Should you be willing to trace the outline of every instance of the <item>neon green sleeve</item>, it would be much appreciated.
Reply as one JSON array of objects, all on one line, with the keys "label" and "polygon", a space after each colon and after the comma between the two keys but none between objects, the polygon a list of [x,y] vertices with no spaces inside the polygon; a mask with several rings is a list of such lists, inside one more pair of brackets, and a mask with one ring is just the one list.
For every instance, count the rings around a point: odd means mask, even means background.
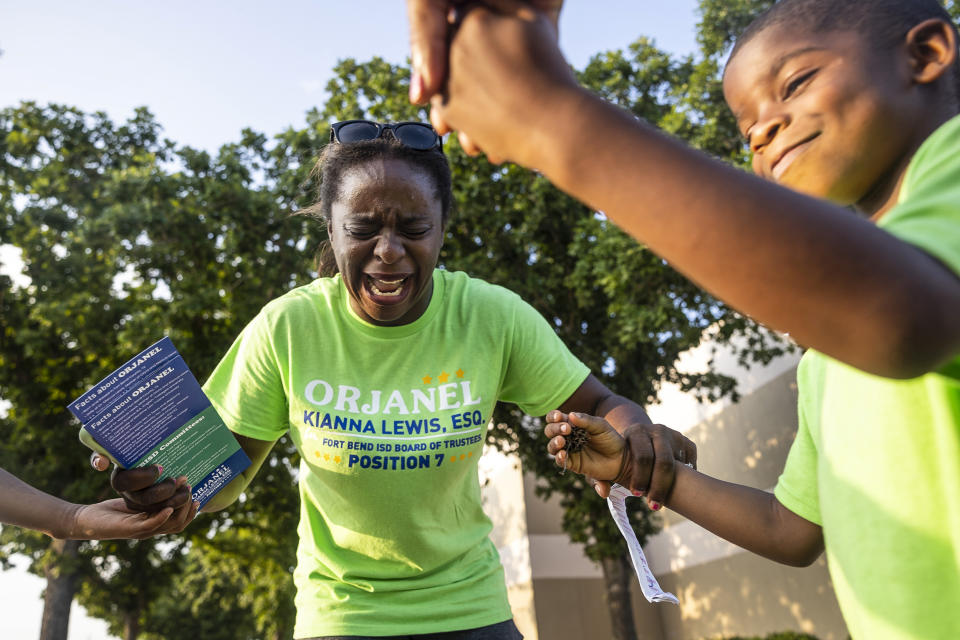
[{"label": "neon green sleeve", "polygon": [[236,433],[253,438],[272,441],[282,436],[288,428],[287,404],[280,373],[280,364],[276,354],[275,339],[266,314],[262,311],[240,334],[204,385],[204,390],[229,428]]},{"label": "neon green sleeve", "polygon": [[943,125],[926,140],[912,159],[904,179],[898,204],[879,220],[878,225],[899,238],[927,252],[956,273],[960,275],[960,152],[960,115]]},{"label": "neon green sleeve", "polygon": [[819,503],[818,470],[818,451],[810,430],[810,418],[816,419],[818,389],[813,388],[817,384],[809,370],[815,366],[815,359],[823,357],[819,354],[811,351],[804,356],[798,369],[798,381],[800,397],[798,404],[799,424],[798,432],[788,454],[784,469],[774,490],[774,495],[783,506],[803,518],[818,525],[822,525]]},{"label": "neon green sleeve", "polygon": [[531,306],[515,295],[511,294],[515,301],[507,367],[501,387],[500,400],[515,403],[528,415],[541,416],[558,407],[570,397],[589,375],[589,368],[573,355],[542,316]]}]

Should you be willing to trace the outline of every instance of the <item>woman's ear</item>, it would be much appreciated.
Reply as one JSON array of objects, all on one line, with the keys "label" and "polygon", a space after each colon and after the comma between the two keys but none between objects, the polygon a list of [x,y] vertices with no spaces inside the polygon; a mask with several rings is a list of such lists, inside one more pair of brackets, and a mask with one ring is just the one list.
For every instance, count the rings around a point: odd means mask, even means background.
[{"label": "woman's ear", "polygon": [[911,60],[912,76],[915,84],[929,84],[935,82],[951,69],[957,62],[957,39],[955,30],[945,21],[938,18],[932,18],[919,23],[910,30],[905,37],[908,54]]}]

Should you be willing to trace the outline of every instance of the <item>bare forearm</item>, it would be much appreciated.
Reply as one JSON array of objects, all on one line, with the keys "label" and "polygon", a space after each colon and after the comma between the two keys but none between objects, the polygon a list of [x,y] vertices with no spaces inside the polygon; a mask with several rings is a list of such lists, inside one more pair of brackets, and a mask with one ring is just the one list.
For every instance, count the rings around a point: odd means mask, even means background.
[{"label": "bare forearm", "polygon": [[63,500],[41,491],[31,486],[4,470],[0,469],[0,522],[37,530],[57,538],[65,538],[70,537],[72,525],[80,506]]},{"label": "bare forearm", "polygon": [[[960,333],[954,320],[960,305],[960,283],[956,276],[924,253],[877,228],[868,221],[838,207],[780,187],[720,163],[643,124],[627,113],[578,88],[556,86],[549,124],[555,135],[531,136],[540,142],[525,146],[521,162],[542,170],[557,186],[600,211],[691,278],[729,304],[777,330],[790,333],[799,343],[815,348],[867,371],[891,377],[910,377],[936,368],[960,350]],[[584,152],[582,139],[555,134],[557,130],[590,132],[590,152]]]},{"label": "bare forearm", "polygon": [[235,435],[241,447],[250,459],[252,463],[242,473],[224,487],[204,505],[203,512],[219,511],[226,508],[235,502],[251,482],[268,456],[275,442],[260,440],[239,435]]},{"label": "bare forearm", "polygon": [[783,507],[771,493],[719,480],[685,467],[678,467],[672,492],[666,502],[666,506],[715,534],[754,553],[782,563],[794,566],[807,566],[819,556],[823,548],[822,534],[819,526],[803,519]]}]

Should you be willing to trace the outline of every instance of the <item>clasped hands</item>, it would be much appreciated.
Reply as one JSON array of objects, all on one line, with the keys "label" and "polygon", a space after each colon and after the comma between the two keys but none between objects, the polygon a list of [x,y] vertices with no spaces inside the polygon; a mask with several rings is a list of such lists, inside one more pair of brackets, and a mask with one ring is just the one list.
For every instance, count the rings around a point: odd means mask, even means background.
[{"label": "clasped hands", "polygon": [[[634,424],[626,428],[622,435],[608,422],[602,418],[581,413],[564,414],[557,409],[547,414],[544,432],[549,439],[547,449],[554,457],[557,465],[588,477],[601,497],[608,497],[611,482],[616,482],[638,496],[645,496],[652,510],[657,510],[667,499],[673,486],[676,463],[696,466],[697,450],[693,442],[678,432],[663,425]],[[569,452],[566,448],[573,426],[587,431],[588,440],[578,452]]]},{"label": "clasped hands", "polygon": [[[152,514],[170,509],[169,516],[156,530],[151,531],[150,535],[181,532],[197,515],[198,505],[191,497],[191,489],[185,476],[158,481],[163,469],[156,464],[143,467],[127,469],[115,467],[111,475],[111,486],[120,495],[127,510],[132,513],[138,512]],[[110,460],[98,453],[93,453],[90,458],[91,466],[98,471],[104,471],[109,468]]]}]

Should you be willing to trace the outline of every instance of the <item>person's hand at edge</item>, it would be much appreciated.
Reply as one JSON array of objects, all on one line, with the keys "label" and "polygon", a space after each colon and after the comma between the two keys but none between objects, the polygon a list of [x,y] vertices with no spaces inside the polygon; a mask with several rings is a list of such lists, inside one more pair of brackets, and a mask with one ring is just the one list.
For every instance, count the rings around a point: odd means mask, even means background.
[{"label": "person's hand at edge", "polygon": [[[552,26],[554,39],[557,37],[559,16],[564,0],[487,0],[483,2],[464,0],[408,0],[407,7],[410,29],[412,70],[410,83],[409,100],[415,104],[423,104],[429,101],[442,100],[442,93],[447,82],[449,46],[453,34],[459,26],[459,22],[473,7],[482,5],[488,9],[509,15],[521,13],[530,16],[533,10],[541,13]],[[430,121],[441,136],[452,130],[438,108],[431,108]],[[475,156],[482,152],[465,131],[459,131],[458,136],[461,146],[468,155]],[[491,162],[498,163],[503,161],[492,155],[487,156]]]},{"label": "person's hand at edge", "polygon": [[451,13],[456,6],[466,11],[469,5],[482,4],[498,12],[513,12],[526,5],[542,12],[557,30],[563,0],[532,0],[525,2],[518,0],[488,0],[484,2],[468,2],[464,0],[407,0],[407,12],[410,31],[411,60],[412,68],[409,100],[415,104],[423,104],[436,94],[441,92],[446,81],[449,32],[453,18]]},{"label": "person's hand at edge", "polygon": [[448,61],[449,69],[444,92],[431,97],[430,121],[441,135],[455,129],[466,153],[473,155],[483,152],[492,164],[508,160],[535,168],[536,151],[546,143],[537,136],[554,136],[558,133],[543,126],[543,112],[532,105],[552,103],[557,92],[571,92],[578,97],[583,91],[557,45],[556,31],[547,19],[528,5],[517,4],[513,13],[500,13],[478,5],[462,19],[452,40]]},{"label": "person's hand at edge", "polygon": [[678,462],[696,469],[697,459],[697,448],[694,442],[682,434],[661,424],[650,425],[636,424],[627,428],[623,434],[630,452],[629,470],[626,476],[630,478],[630,485],[624,485],[636,495],[645,496],[651,509],[657,510],[664,504],[672,489],[675,478],[675,467]]},{"label": "person's hand at edge", "polygon": [[86,540],[99,539],[145,539],[156,535],[180,532],[191,522],[196,514],[198,503],[194,502],[187,508],[177,513],[173,507],[166,507],[152,514],[128,509],[125,505],[123,499],[117,498],[94,504],[86,505],[77,505],[71,516],[71,522],[66,530],[68,539]]},{"label": "person's hand at edge", "polygon": [[[163,533],[178,532],[191,522],[197,511],[196,505],[191,498],[191,489],[184,476],[157,481],[162,473],[162,468],[158,464],[132,469],[122,469],[116,466],[111,476],[111,484],[114,489],[123,499],[126,508],[132,511],[151,513],[164,510],[169,507],[175,509]],[[104,456],[95,452],[90,455],[90,464],[95,470],[104,471],[110,467],[110,461]]]}]

